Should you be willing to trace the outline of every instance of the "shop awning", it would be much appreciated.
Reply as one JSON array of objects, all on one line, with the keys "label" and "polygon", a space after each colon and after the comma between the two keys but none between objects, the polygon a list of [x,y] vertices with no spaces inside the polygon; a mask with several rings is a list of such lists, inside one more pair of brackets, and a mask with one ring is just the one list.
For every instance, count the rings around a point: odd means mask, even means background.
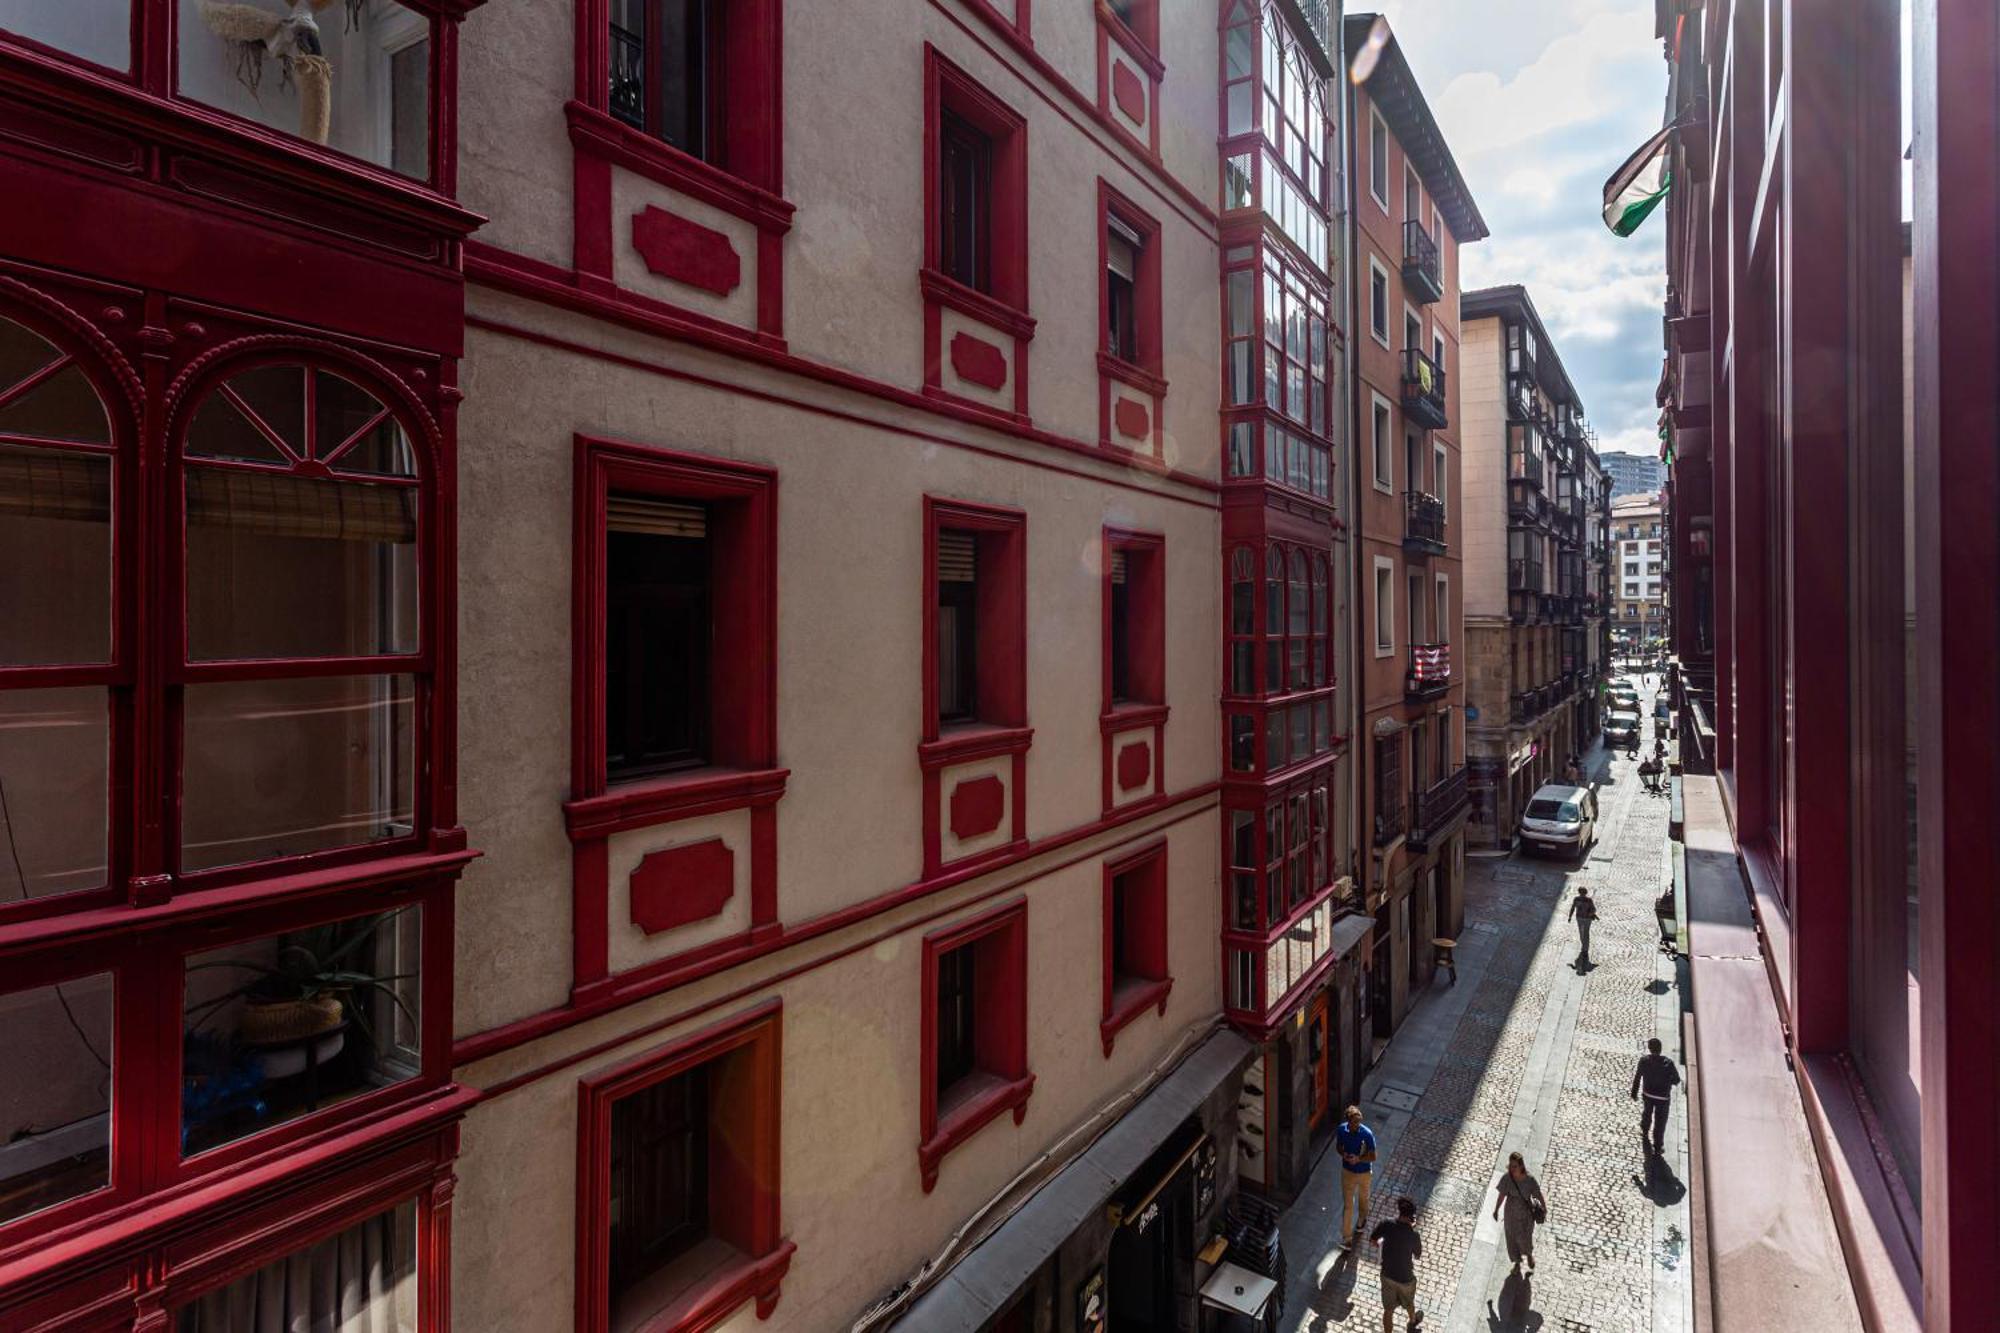
[{"label": "shop awning", "polygon": [[1329,952],[1336,958],[1344,956],[1367,935],[1375,923],[1372,916],[1359,913],[1353,913],[1333,921],[1331,929],[1331,942]]},{"label": "shop awning", "polygon": [[1187,1120],[1219,1085],[1246,1062],[1255,1048],[1232,1029],[1214,1032],[1081,1155],[1064,1168],[906,1309],[897,1326],[932,1333],[972,1333],[1006,1308],[1006,1304],[1092,1213],[1101,1208]]}]

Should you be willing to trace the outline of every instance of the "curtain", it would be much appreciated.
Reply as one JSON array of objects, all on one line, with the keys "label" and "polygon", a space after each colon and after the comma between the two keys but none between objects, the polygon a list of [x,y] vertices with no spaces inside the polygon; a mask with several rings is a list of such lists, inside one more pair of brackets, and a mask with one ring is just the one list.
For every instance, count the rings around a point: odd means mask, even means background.
[{"label": "curtain", "polygon": [[184,1307],[177,1316],[177,1333],[414,1333],[416,1323],[415,1204],[407,1203],[256,1270]]}]

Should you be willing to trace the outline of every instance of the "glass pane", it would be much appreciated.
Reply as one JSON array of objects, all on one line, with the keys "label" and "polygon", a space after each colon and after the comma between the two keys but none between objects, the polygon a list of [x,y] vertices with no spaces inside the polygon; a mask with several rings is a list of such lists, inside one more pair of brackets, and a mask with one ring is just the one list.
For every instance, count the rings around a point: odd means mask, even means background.
[{"label": "glass pane", "polygon": [[1233,136],[1248,132],[1251,127],[1252,85],[1247,81],[1228,85],[1226,89],[1227,115],[1224,134]]},{"label": "glass pane", "polygon": [[245,407],[297,457],[306,457],[305,382],[306,368],[298,365],[271,365],[253,368],[231,376],[226,385]]},{"label": "glass pane", "polygon": [[418,640],[417,490],[413,487],[192,467],[186,470],[188,651],[192,659],[331,657],[416,652]]},{"label": "glass pane", "polygon": [[94,663],[108,662],[111,654],[111,514],[112,462],[106,455],[0,444],[0,627],[0,666]]},{"label": "glass pane", "polygon": [[[367,1333],[414,1333],[418,1327],[417,1226],[415,1203],[408,1203],[328,1237],[302,1251],[281,1258],[195,1300],[175,1313],[175,1333],[260,1333],[267,1328],[363,1330]],[[267,1322],[271,1311],[289,1311],[282,1323]]]},{"label": "glass pane", "polygon": [[406,836],[414,830],[414,676],[394,675],[197,684],[185,688],[181,867],[191,871]]},{"label": "glass pane", "polygon": [[188,456],[248,461],[278,466],[289,466],[293,460],[224,395],[214,394],[203,401],[195,413],[185,443],[185,452]]},{"label": "glass pane", "polygon": [[47,439],[104,444],[110,441],[109,423],[102,401],[81,368],[72,362],[23,391],[0,408],[0,433]]},{"label": "glass pane", "polygon": [[100,973],[0,996],[0,1052],[4,1052],[8,1076],[0,1079],[0,1224],[109,1185],[113,982],[109,973]]},{"label": "glass pane", "polygon": [[283,9],[179,0],[178,87],[183,96],[291,135],[420,179],[427,175],[429,100],[427,45],[429,19],[390,0],[349,0],[345,5],[299,5]]},{"label": "glass pane", "polygon": [[420,988],[420,908],[408,907],[224,945],[186,958],[181,1141],[186,1157],[417,1075],[421,1066],[415,998]]},{"label": "glass pane", "polygon": [[24,37],[103,66],[122,71],[130,67],[130,0],[63,0],[62,4],[41,0],[0,0],[0,30]]},{"label": "glass pane", "polygon": [[1248,24],[1230,27],[1225,37],[1225,81],[1247,78],[1251,72],[1255,49],[1255,29]]},{"label": "glass pane", "polygon": [[1254,745],[1254,727],[1252,718],[1244,715],[1231,715],[1229,719],[1230,737],[1230,769],[1237,772],[1249,772],[1255,768]]},{"label": "glass pane", "polygon": [[0,691],[0,829],[8,854],[0,859],[0,902],[18,896],[33,899],[103,887],[107,882],[109,754],[109,693],[102,687],[84,686]]}]

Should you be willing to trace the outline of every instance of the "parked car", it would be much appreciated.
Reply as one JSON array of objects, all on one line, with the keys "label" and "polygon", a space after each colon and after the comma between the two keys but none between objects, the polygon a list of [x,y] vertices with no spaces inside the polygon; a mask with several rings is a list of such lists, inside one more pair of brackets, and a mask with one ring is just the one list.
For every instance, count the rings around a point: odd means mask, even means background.
[{"label": "parked car", "polygon": [[1614,707],[1606,714],[1603,735],[1605,745],[1609,747],[1630,747],[1638,743],[1641,720],[1637,709]]},{"label": "parked car", "polygon": [[1619,684],[1610,686],[1607,691],[1607,701],[1612,709],[1637,712],[1640,706],[1638,691],[1628,685]]},{"label": "parked car", "polygon": [[1548,783],[1537,790],[1527,805],[1520,822],[1519,833],[1523,850],[1532,854],[1559,852],[1581,859],[1593,842],[1597,810],[1594,793],[1588,788]]}]

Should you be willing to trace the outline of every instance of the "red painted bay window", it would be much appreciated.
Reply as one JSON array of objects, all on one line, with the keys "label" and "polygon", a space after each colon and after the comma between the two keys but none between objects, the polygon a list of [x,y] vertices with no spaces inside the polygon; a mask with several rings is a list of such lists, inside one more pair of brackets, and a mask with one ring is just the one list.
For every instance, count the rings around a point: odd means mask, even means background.
[{"label": "red painted bay window", "polygon": [[1027,903],[1018,898],[924,936],[922,961],[921,1132],[918,1156],[925,1193],[934,1187],[943,1158],[1002,1113],[1011,1110],[1016,1124],[1022,1123],[1035,1080],[1027,1065]]},{"label": "red painted bay window", "polygon": [[1228,674],[1225,710],[1228,739],[1228,766],[1230,773],[1272,773],[1327,757],[1342,741],[1335,728],[1329,561],[1326,552],[1284,542],[1233,545],[1227,555]]}]

